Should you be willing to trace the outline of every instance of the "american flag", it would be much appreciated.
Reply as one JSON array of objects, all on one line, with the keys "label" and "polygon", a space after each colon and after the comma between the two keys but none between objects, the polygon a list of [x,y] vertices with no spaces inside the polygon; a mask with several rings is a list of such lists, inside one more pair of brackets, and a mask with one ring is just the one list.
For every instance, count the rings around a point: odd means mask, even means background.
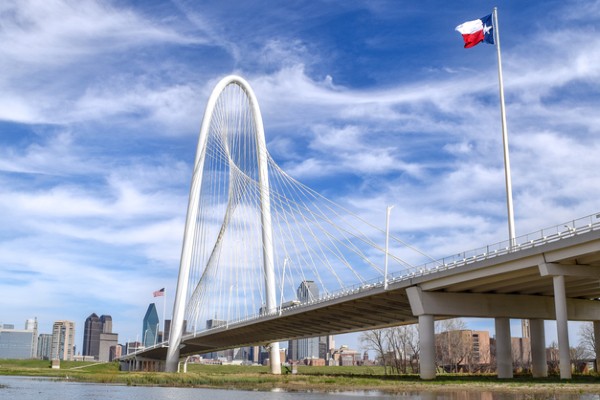
[{"label": "american flag", "polygon": [[159,290],[153,292],[153,296],[156,297],[164,296],[165,290],[165,288],[163,288]]}]

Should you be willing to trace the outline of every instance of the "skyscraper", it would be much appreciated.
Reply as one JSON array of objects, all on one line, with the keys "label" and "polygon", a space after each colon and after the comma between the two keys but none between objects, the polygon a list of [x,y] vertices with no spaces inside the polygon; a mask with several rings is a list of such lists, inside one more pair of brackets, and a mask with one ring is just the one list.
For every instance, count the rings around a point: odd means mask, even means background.
[{"label": "skyscraper", "polygon": [[112,333],[112,317],[109,315],[103,315],[100,317],[100,321],[102,325],[102,333]]},{"label": "skyscraper", "polygon": [[102,323],[96,313],[92,313],[85,321],[84,328],[83,347],[82,351],[82,355],[87,356],[93,356],[97,358],[99,356],[100,334],[103,330]]},{"label": "skyscraper", "polygon": [[318,299],[319,295],[319,289],[317,285],[314,281],[309,281],[305,280],[302,281],[297,290],[297,299],[302,303],[312,301]]},{"label": "skyscraper", "polygon": [[91,356],[100,361],[110,361],[110,347],[115,346],[118,341],[118,336],[116,333],[112,333],[112,317],[109,315],[103,315],[99,318],[94,312],[86,319],[85,323],[83,343],[83,356]]},{"label": "skyscraper", "polygon": [[146,313],[143,320],[142,343],[144,347],[152,346],[158,342],[159,319],[155,304],[156,303],[150,303]]},{"label": "skyscraper", "polygon": [[166,319],[164,322],[163,338],[161,339],[164,341],[169,341],[170,335],[171,321],[170,319]]},{"label": "skyscraper", "polygon": [[[302,360],[308,358],[320,358],[320,337],[312,337],[310,338],[306,338],[290,340],[288,344],[288,358],[295,360]],[[302,303],[312,301],[318,299],[319,295],[319,290],[317,284],[313,281],[302,281],[297,290],[297,299]]]},{"label": "skyscraper", "polygon": [[73,360],[74,350],[75,322],[63,320],[54,322],[53,327],[51,354],[51,359],[69,360]]},{"label": "skyscraper", "polygon": [[52,342],[52,334],[41,334],[38,336],[37,353],[37,358],[44,360],[49,360],[51,356]]},{"label": "skyscraper", "polygon": [[118,345],[118,333],[112,333],[112,317],[109,315],[103,315],[99,318],[102,326],[102,330],[99,336],[99,347],[98,360],[105,362],[112,361],[111,354],[111,348]]}]

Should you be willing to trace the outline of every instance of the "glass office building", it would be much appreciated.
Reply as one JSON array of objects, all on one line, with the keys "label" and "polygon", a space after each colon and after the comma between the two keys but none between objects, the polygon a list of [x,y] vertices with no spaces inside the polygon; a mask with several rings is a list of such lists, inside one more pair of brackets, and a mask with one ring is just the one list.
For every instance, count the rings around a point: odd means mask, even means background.
[{"label": "glass office building", "polygon": [[34,331],[7,329],[2,328],[0,331],[0,358],[5,359],[29,359],[34,357],[33,350]]}]

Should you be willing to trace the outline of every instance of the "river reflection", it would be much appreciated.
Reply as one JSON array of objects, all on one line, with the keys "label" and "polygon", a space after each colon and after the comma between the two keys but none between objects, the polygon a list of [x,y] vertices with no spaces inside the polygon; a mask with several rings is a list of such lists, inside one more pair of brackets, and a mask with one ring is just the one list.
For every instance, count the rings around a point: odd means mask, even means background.
[{"label": "river reflection", "polygon": [[238,398],[245,400],[329,400],[344,399],[349,400],[354,397],[375,399],[430,400],[543,400],[549,399],[558,400],[600,400],[600,394],[542,394],[485,392],[475,391],[462,391],[410,392],[388,395],[377,392],[317,393],[291,392],[277,391],[267,392],[209,389],[150,387],[138,387],[57,381],[51,379],[19,377],[0,376],[0,399],[37,400],[194,400],[202,399],[217,400],[226,400]]}]

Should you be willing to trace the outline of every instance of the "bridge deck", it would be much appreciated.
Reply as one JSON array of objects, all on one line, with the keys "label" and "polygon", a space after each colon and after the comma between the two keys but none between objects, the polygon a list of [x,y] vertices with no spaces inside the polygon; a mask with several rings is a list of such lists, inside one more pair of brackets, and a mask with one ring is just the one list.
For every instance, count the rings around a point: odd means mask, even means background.
[{"label": "bridge deck", "polygon": [[[439,310],[435,318],[446,318],[456,316],[531,318],[554,319],[552,276],[541,274],[539,265],[546,263],[560,264],[575,271],[565,278],[567,298],[575,311],[569,313],[569,320],[600,318],[600,302],[596,301],[600,296],[600,230],[590,230],[582,233],[575,233],[561,239],[499,255],[485,257],[454,267],[442,266],[416,275],[399,277],[389,281],[387,291],[383,286],[383,282],[365,285],[335,296],[283,310],[280,314],[264,316],[184,336],[181,352],[182,356],[304,337],[352,332],[397,325],[417,323],[417,318],[410,303],[406,288],[417,287],[424,292],[443,297],[432,297],[431,306]],[[155,359],[165,359],[166,347],[162,344],[137,353],[143,357]],[[445,304],[445,299],[473,303],[454,312]],[[578,268],[582,265],[589,269],[580,273]],[[496,300],[504,306],[491,305]]]}]

